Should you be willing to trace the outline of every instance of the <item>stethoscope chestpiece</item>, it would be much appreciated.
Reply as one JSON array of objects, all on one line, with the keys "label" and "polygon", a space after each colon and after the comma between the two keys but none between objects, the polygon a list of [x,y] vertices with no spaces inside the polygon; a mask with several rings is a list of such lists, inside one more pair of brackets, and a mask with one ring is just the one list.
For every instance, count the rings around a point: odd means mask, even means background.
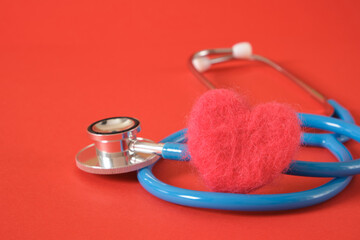
[{"label": "stethoscope chestpiece", "polygon": [[141,141],[142,145],[153,144],[152,140],[137,138],[137,133],[141,131],[140,123],[137,119],[129,117],[115,117],[111,118],[108,118],[95,122],[88,127],[87,131],[91,139],[95,142],[81,150],[76,156],[76,164],[78,168],[86,172],[97,174],[117,174],[135,171],[155,163],[160,158],[161,157],[152,152],[135,152],[132,145],[140,141]]}]

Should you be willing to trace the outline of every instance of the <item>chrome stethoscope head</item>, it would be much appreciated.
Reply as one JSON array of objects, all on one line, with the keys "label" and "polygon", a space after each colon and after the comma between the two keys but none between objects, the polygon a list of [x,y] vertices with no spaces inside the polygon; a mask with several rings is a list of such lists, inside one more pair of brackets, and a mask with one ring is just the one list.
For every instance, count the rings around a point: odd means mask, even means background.
[{"label": "chrome stethoscope head", "polygon": [[137,119],[129,117],[114,117],[100,120],[93,123],[88,127],[87,131],[89,136],[95,142],[81,150],[76,156],[76,165],[82,170],[90,173],[101,174],[113,174],[124,173],[138,170],[154,163],[160,158],[156,153],[161,153],[162,144],[157,144],[148,139],[137,138],[137,134],[141,131],[140,123]]}]

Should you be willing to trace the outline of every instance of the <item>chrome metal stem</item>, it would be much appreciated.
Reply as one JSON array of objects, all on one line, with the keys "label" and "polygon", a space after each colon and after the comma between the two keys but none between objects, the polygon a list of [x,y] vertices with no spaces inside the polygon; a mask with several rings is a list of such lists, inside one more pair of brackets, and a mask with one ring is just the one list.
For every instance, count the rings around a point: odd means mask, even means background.
[{"label": "chrome metal stem", "polygon": [[155,143],[139,140],[134,140],[136,141],[132,141],[129,146],[130,151],[138,153],[154,154],[161,155],[164,144],[162,143]]}]

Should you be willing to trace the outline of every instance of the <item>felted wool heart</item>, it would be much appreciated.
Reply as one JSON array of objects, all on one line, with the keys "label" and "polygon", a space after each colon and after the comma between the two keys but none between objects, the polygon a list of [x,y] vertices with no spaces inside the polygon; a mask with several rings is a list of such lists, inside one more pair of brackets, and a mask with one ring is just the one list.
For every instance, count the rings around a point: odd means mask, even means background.
[{"label": "felted wool heart", "polygon": [[261,187],[271,182],[287,169],[294,155],[299,147],[301,130],[299,121],[294,110],[287,105],[274,102],[257,105],[252,108],[246,99],[234,91],[222,89],[215,89],[207,92],[198,99],[190,114],[188,124],[188,147],[192,158],[191,162],[197,169],[206,185],[213,191],[223,192],[248,193]]}]

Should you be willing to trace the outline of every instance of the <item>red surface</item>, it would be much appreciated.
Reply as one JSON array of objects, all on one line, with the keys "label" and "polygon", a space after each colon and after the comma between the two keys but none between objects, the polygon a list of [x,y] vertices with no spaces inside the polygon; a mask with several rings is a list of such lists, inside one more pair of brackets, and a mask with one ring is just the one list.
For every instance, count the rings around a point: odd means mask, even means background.
[{"label": "red surface", "polygon": [[[1,163],[0,199],[1,217],[0,231],[2,239],[232,239],[236,238],[249,239],[359,239],[360,183],[358,176],[343,193],[326,203],[306,209],[275,213],[256,213],[230,212],[188,208],[164,202],[147,193],[137,182],[135,173],[116,176],[97,176],[84,173],[75,167],[74,158],[77,151],[89,143],[85,130],[92,121],[111,116],[128,115],[141,119],[143,128],[142,136],[158,140],[185,126],[187,115],[195,99],[206,90],[188,71],[186,61],[191,52],[209,47],[224,47],[243,40],[252,42],[255,52],[276,60],[349,109],[358,121],[360,117],[359,98],[360,14],[359,1],[278,1],[271,3],[267,1],[181,1],[177,3],[170,1],[113,2],[105,1],[39,1],[33,2],[1,1],[0,6],[0,101],[2,114],[0,131]],[[234,86],[249,95],[253,102],[262,102],[273,99],[297,104],[299,110],[307,112],[321,112],[321,108],[284,78],[265,66],[236,63],[238,68],[225,67],[208,73],[217,85]],[[193,189],[205,189],[187,163],[161,161],[155,170],[157,176],[168,183]],[[258,191],[262,193],[291,192],[312,188],[329,180],[286,176],[279,181]],[[309,160],[335,161],[326,150],[303,149],[297,158]],[[360,158],[360,148],[356,142],[347,144],[355,157]]]}]

